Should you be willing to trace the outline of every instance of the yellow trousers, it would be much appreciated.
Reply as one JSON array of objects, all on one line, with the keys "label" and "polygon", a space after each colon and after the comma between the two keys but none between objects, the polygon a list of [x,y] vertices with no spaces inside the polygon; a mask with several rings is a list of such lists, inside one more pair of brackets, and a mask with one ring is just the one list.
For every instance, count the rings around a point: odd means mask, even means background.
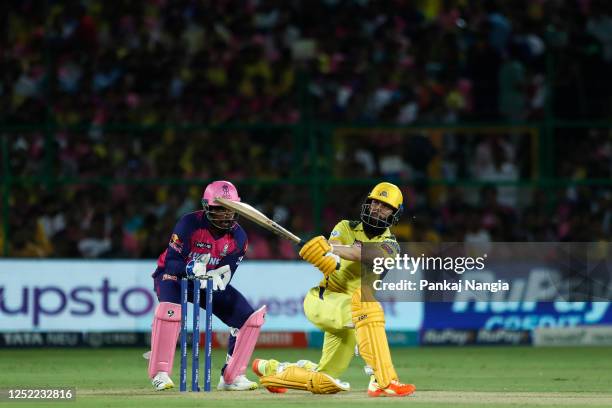
[{"label": "yellow trousers", "polygon": [[307,294],[304,300],[304,308],[305,314],[310,321],[324,332],[324,341],[321,358],[317,370],[338,379],[349,365],[354,355],[356,338],[351,318],[351,295],[326,290],[315,286]]}]

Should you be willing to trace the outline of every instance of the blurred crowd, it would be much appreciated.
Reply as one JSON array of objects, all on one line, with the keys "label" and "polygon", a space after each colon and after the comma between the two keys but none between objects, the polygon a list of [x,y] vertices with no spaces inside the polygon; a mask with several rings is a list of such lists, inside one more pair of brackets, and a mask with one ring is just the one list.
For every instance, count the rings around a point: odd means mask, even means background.
[{"label": "blurred crowd", "polygon": [[[349,129],[345,135],[338,132],[333,169],[338,179],[373,178],[398,180],[404,192],[405,216],[393,232],[402,240],[413,241],[453,242],[472,241],[575,241],[584,242],[612,239],[612,134],[609,129],[585,129],[557,132],[551,146],[538,146],[542,139],[537,129],[466,129],[392,131],[388,130],[368,131]],[[353,209],[357,209],[367,187],[346,186],[339,189],[335,187],[323,215],[327,232],[334,224],[334,220],[351,213],[346,202],[352,202]],[[552,157],[541,155],[549,151]],[[533,183],[537,179],[543,180],[540,184]]]},{"label": "blurred crowd", "polygon": [[[556,129],[546,143],[541,127],[441,131],[337,129],[330,134],[315,129],[313,123],[457,124],[474,121],[517,124],[546,119],[609,119],[612,113],[612,18],[610,2],[598,0],[475,1],[271,0],[229,1],[220,0],[76,1],[26,0],[2,2],[0,18],[6,32],[0,39],[0,123],[7,125],[54,123],[54,129],[7,132],[0,170],[19,177],[35,177],[36,182],[12,184],[9,202],[0,199],[0,211],[10,236],[0,230],[0,240],[8,245],[11,256],[152,258],[161,253],[180,214],[198,209],[204,179],[236,180],[243,198],[298,234],[328,233],[339,218],[356,218],[369,185],[361,179],[390,179],[403,186],[407,211],[394,232],[403,240],[487,241],[548,240],[588,241],[610,238],[612,188],[605,185],[528,185],[530,179],[547,177],[577,180],[612,179],[612,140],[609,128]],[[249,225],[250,259],[292,259],[296,253],[290,244]],[[166,123],[221,125],[217,128],[181,130]],[[330,179],[351,179],[351,184],[327,184]],[[228,123],[268,124],[264,126],[221,126]],[[428,183],[431,179],[457,183],[449,186]],[[311,188],[312,177],[322,184]]]},{"label": "blurred crowd", "polygon": [[3,2],[1,18],[7,34],[0,39],[1,63],[0,116],[6,123],[54,120],[59,123],[129,123],[144,124],[164,122],[222,123],[230,121],[280,123],[293,123],[309,115],[320,120],[347,121],[379,121],[402,124],[461,120],[525,120],[543,117],[548,80],[552,86],[557,117],[611,117],[612,17],[610,2],[604,0],[536,1],[399,0],[389,1],[355,0],[283,0],[211,1],[189,0],[106,1],[98,0],[16,0]]},{"label": "blurred crowd", "polygon": [[[312,216],[308,203],[310,197],[308,188],[281,183],[310,170],[302,139],[293,140],[287,130],[204,131],[200,130],[185,131],[169,128],[160,131],[108,132],[102,137],[96,132],[60,132],[53,134],[47,146],[45,134],[34,132],[17,137],[8,150],[8,167],[13,176],[35,178],[36,183],[17,183],[12,186],[8,207],[9,218],[4,218],[4,200],[0,204],[0,213],[9,225],[9,248],[12,256],[103,257],[155,257],[164,249],[177,219],[185,213],[201,209],[200,200],[204,186],[200,180],[225,179],[235,181],[244,200],[256,204],[285,225],[289,217],[286,206],[296,203],[308,219],[298,216],[292,217],[292,225],[302,231],[312,227]],[[278,256],[265,243],[258,245],[257,240],[269,240],[253,231],[251,247],[261,258]],[[281,251],[286,257],[294,255],[284,246]],[[51,152],[47,161],[47,151]]]},{"label": "blurred crowd", "polygon": [[[155,258],[167,247],[172,230],[178,218],[185,213],[198,209],[201,187],[177,188],[139,186],[131,188],[116,186],[110,188],[84,187],[58,188],[52,194],[43,192],[30,204],[11,207],[10,257],[102,258]],[[399,240],[421,242],[469,242],[476,243],[522,241],[546,242],[551,241],[584,242],[609,241],[612,237],[612,190],[608,188],[584,187],[540,189],[527,189],[523,192],[530,198],[528,204],[521,208],[504,205],[500,202],[499,189],[490,184],[474,189],[453,187],[446,189],[440,205],[434,206],[425,198],[428,194],[412,187],[402,186],[408,207],[399,224],[392,229]],[[312,198],[295,188],[249,188],[245,185],[241,190],[242,197],[300,236],[306,237],[312,234],[313,220]],[[326,236],[341,218],[358,219],[360,207],[368,187],[337,187],[327,192],[329,198],[322,207],[323,232]],[[296,252],[292,244],[265,231],[255,224],[241,220],[249,238],[248,259],[296,259]],[[15,190],[15,199],[27,200],[26,190]],[[469,201],[468,194],[474,194],[478,199]],[[129,199],[117,199],[124,193]]]},{"label": "blurred crowd", "polygon": [[[225,132],[193,131],[182,136],[195,141],[187,146],[169,130],[164,132],[165,145],[149,143],[150,133],[115,134],[111,141],[84,140],[70,134],[54,150],[57,154],[48,167],[42,150],[33,147],[45,141],[26,137],[10,152],[12,170],[25,169],[41,183],[13,185],[9,202],[10,250],[11,256],[113,258],[154,258],[165,248],[178,217],[199,209],[204,179],[229,179],[235,181],[244,200],[304,238],[318,232],[328,234],[340,218],[358,219],[361,204],[376,179],[396,182],[404,191],[405,214],[393,231],[399,239],[409,241],[465,241],[472,242],[513,241],[594,241],[611,239],[612,205],[612,136],[607,129],[589,129],[565,136],[564,142],[547,147],[555,152],[552,184],[533,185],[533,181],[548,163],[536,147],[540,139],[536,129],[514,132],[495,132],[485,129],[462,131],[386,131],[340,130],[318,142],[333,141],[332,148],[310,154],[303,146],[312,140],[291,139],[282,128],[277,137],[261,134],[258,130],[232,131],[235,136],[224,140]],[[291,244],[246,221],[250,244],[248,256],[252,259],[295,259],[296,253]],[[571,180],[571,185],[553,183],[558,179]],[[446,184],[435,184],[430,180],[443,180]],[[45,175],[52,177],[45,184]]]}]

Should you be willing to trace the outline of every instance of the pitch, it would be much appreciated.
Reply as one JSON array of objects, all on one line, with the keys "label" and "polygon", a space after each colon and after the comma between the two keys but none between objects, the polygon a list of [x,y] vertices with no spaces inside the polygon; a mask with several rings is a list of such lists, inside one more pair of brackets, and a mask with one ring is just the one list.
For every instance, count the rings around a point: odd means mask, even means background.
[{"label": "pitch", "polygon": [[[18,406],[125,407],[192,407],[196,405],[222,407],[326,407],[373,406],[385,404],[419,407],[612,407],[612,348],[577,348],[471,347],[466,348],[395,348],[392,353],[397,370],[402,380],[416,384],[418,390],[414,396],[398,399],[366,398],[367,381],[360,359],[355,359],[343,379],[350,382],[353,390],[347,393],[328,396],[289,391],[285,394],[271,394],[264,390],[245,392],[179,393],[177,388],[163,392],[153,391],[146,374],[146,361],[142,357],[143,349],[60,349],[0,350],[0,388],[49,387],[76,387],[76,402],[64,403],[20,402]],[[255,357],[293,361],[305,358],[316,361],[320,353],[315,349],[264,349],[255,351]],[[213,387],[218,383],[220,365],[224,360],[223,352],[215,350],[213,357],[214,368]],[[173,378],[177,387],[179,357],[177,353]],[[247,373],[251,379],[256,379],[252,373]]]}]

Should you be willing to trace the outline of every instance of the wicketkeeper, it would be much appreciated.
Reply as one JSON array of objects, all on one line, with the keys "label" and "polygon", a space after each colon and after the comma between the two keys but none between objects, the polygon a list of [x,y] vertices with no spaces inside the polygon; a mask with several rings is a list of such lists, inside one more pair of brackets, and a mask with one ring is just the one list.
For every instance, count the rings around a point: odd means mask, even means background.
[{"label": "wicketkeeper", "polygon": [[[247,234],[237,222],[237,213],[217,205],[214,198],[221,197],[234,201],[241,201],[234,184],[226,181],[215,181],[207,186],[202,197],[203,210],[184,215],[175,226],[167,248],[158,259],[157,268],[153,275],[155,291],[160,302],[156,309],[152,327],[151,350],[149,360],[148,373],[156,390],[165,390],[175,386],[170,377],[180,329],[181,312],[180,295],[180,279],[186,276],[191,279],[202,279],[206,276],[211,276],[214,283],[213,314],[231,328],[227,354],[227,362],[222,369],[218,389],[239,391],[257,389],[257,383],[248,380],[244,374],[264,320],[265,306],[255,311],[240,292],[229,283],[247,249]],[[205,289],[200,291],[200,307],[206,307]],[[193,301],[193,286],[189,285],[188,302]]]},{"label": "wicketkeeper", "polygon": [[253,363],[253,370],[260,378],[260,383],[272,392],[284,392],[287,388],[308,391],[318,394],[330,394],[349,390],[350,385],[338,379],[346,369],[354,355],[356,344],[361,357],[365,360],[367,373],[371,375],[368,390],[368,396],[408,396],[416,390],[414,385],[400,383],[393,365],[385,331],[385,321],[383,307],[376,301],[362,302],[360,265],[361,257],[361,243],[379,244],[381,256],[395,257],[400,247],[388,228],[398,222],[402,211],[403,198],[400,189],[391,183],[384,182],[375,186],[368,195],[361,209],[360,221],[342,220],[335,226],[328,241],[322,236],[314,238],[306,243],[300,251],[300,256],[318,268],[325,275],[318,285],[310,290],[304,300],[304,312],[311,322],[325,332],[321,359],[318,364],[303,360],[296,363],[280,363],[275,360],[256,359]]}]

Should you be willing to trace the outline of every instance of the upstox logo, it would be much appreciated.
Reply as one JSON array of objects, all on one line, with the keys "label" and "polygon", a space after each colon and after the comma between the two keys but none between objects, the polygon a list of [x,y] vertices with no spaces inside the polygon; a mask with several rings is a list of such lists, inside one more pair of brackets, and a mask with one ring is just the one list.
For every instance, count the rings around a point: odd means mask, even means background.
[{"label": "upstox logo", "polygon": [[155,302],[154,296],[151,290],[137,286],[122,288],[112,285],[108,279],[104,279],[96,286],[82,285],[70,287],[50,286],[25,286],[14,288],[9,298],[8,289],[4,286],[0,286],[0,316],[15,317],[20,316],[30,319],[33,327],[39,327],[45,319],[66,315],[79,318],[85,318],[96,315],[112,318],[118,318],[122,316],[137,317],[149,314],[153,309]]}]

